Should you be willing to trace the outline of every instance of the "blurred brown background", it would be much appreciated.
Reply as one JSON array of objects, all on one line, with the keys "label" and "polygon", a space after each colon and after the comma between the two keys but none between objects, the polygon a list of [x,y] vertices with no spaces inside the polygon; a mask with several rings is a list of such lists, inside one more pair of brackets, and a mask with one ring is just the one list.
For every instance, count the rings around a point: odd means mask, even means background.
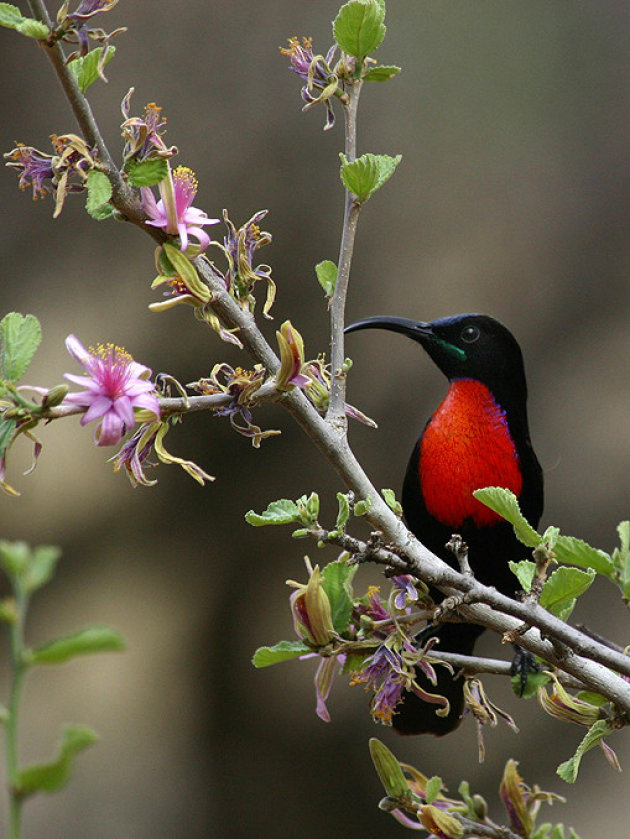
[{"label": "blurred brown background", "polygon": [[[382,792],[369,762],[366,739],[375,734],[428,774],[440,774],[454,791],[464,775],[502,817],[495,790],[507,756],[518,756],[524,777],[569,797],[547,817],[573,824],[583,838],[603,829],[618,837],[615,808],[624,808],[624,778],[609,769],[599,751],[587,755],[575,790],[555,777],[555,766],[571,754],[583,731],[553,723],[530,704],[518,704],[498,678],[486,680],[492,696],[519,718],[520,738],[501,728],[487,733],[487,763],[478,767],[472,723],[445,741],[402,740],[368,720],[365,694],[338,681],[330,700],[331,724],[315,718],[311,662],[255,672],[249,659],[256,646],[292,636],[284,579],[302,577],[304,544],[291,541],[288,531],[256,531],[243,523],[246,510],[316,489],[332,514],[340,485],[309,442],[279,410],[267,406],[256,415],[261,425],[283,429],[257,452],[223,420],[194,415],[166,441],[176,454],[193,458],[218,479],[203,490],[177,468],[161,466],[157,488],[133,490],[73,419],[42,430],[45,449],[35,476],[21,478],[31,456],[24,443],[10,456],[10,477],[23,496],[0,498],[0,537],[63,546],[59,575],[34,604],[29,638],[34,644],[97,620],[117,626],[128,639],[128,652],[82,660],[30,676],[23,725],[24,760],[50,755],[60,723],[78,720],[95,726],[103,741],[79,759],[76,776],[62,795],[34,800],[26,809],[25,835],[49,839],[311,837],[402,836],[404,830],[375,808]],[[380,61],[404,66],[396,82],[365,88],[360,111],[359,150],[404,155],[397,174],[363,211],[353,271],[348,319],[382,313],[428,319],[471,310],[491,313],[511,327],[521,342],[528,366],[532,435],[547,476],[545,521],[610,550],[616,541],[615,525],[628,511],[628,278],[630,238],[630,6],[618,1],[391,0]],[[273,266],[279,294],[267,335],[289,315],[303,333],[310,356],[327,348],[327,314],[312,266],[324,258],[336,260],[343,203],[337,175],[342,126],[323,134],[323,109],[300,114],[299,83],[276,48],[293,34],[313,35],[318,52],[327,50],[336,2],[122,2],[99,23],[130,28],[116,40],[118,55],[107,71],[110,84],[92,87],[92,103],[111,149],[118,153],[119,101],[134,84],[133,113],[153,99],[164,106],[178,160],[196,170],[201,185],[196,204],[215,216],[226,206],[238,224],[265,206],[274,243],[259,255]],[[52,221],[53,201],[32,203],[9,170],[0,170],[2,309],[36,313],[44,325],[44,343],[27,379],[50,386],[75,367],[62,344],[71,331],[87,344],[115,340],[155,371],[167,370],[185,382],[208,373],[214,362],[247,363],[181,308],[162,315],[151,314],[152,246],[134,228],[88,219],[81,197],[70,197],[60,220]],[[410,448],[446,384],[412,343],[386,333],[352,336],[350,399],[378,421],[379,431],[353,426],[351,440],[378,487],[399,487]],[[75,130],[74,123],[50,70],[34,44],[4,30],[0,34],[0,149],[9,151],[16,139],[45,149],[49,133]],[[597,585],[575,616],[625,644],[625,610],[610,586]],[[610,740],[627,769],[630,753],[620,734]],[[486,638],[483,651],[501,655],[496,638]]]}]

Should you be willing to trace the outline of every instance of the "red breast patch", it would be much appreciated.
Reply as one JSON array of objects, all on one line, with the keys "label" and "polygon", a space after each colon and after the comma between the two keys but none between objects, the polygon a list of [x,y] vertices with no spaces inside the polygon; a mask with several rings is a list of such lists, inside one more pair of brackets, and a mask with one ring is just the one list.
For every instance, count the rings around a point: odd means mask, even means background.
[{"label": "red breast patch", "polygon": [[451,383],[447,395],[436,411],[425,430],[421,443],[419,463],[419,476],[426,507],[429,513],[443,523],[458,528],[468,516],[479,526],[493,525],[501,518],[471,495],[473,490],[489,486],[500,486],[510,490],[519,496],[522,484],[516,448],[510,435],[505,413],[495,400],[489,389],[478,380],[462,379]]}]

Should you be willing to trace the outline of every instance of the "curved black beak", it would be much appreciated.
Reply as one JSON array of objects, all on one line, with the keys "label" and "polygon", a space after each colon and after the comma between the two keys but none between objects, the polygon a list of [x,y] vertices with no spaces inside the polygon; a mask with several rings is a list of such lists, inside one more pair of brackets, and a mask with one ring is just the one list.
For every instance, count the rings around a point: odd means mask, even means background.
[{"label": "curved black beak", "polygon": [[425,346],[434,336],[431,324],[427,322],[415,321],[405,318],[386,316],[375,316],[358,321],[347,326],[344,331],[346,333],[367,329],[377,328],[396,332],[405,335]]}]

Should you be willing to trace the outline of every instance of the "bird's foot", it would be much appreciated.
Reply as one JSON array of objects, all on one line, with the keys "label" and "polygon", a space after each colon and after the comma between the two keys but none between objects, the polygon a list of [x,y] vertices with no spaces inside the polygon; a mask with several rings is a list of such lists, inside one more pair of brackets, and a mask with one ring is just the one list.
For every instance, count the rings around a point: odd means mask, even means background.
[{"label": "bird's foot", "polygon": [[513,643],[515,653],[511,665],[511,675],[519,677],[519,686],[518,695],[522,697],[524,694],[528,679],[531,674],[539,671],[540,669],[535,657],[532,653]]}]

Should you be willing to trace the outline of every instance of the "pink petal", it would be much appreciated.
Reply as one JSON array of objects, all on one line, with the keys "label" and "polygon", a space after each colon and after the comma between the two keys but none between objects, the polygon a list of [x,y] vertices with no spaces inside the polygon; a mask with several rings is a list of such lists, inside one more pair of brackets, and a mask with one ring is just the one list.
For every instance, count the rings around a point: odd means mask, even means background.
[{"label": "pink petal", "polygon": [[81,424],[84,425],[107,414],[112,409],[112,401],[108,397],[102,396],[96,396],[91,402],[90,406],[81,419]]},{"label": "pink petal", "polygon": [[116,399],[113,404],[113,410],[127,427],[132,427],[135,423],[135,419],[132,404],[130,399],[126,394]]},{"label": "pink petal", "polygon": [[104,415],[103,420],[97,429],[95,436],[98,436],[97,445],[102,446],[113,445],[118,444],[124,432],[124,426],[121,420],[113,411],[109,411]]},{"label": "pink petal", "polygon": [[181,251],[185,252],[188,246],[188,231],[185,223],[178,221],[177,228],[181,243]]},{"label": "pink petal", "polygon": [[148,187],[140,187],[142,205],[145,212],[152,219],[156,219],[160,214],[152,189]]},{"label": "pink petal", "polygon": [[84,367],[88,366],[91,361],[91,357],[89,353],[75,336],[72,334],[66,337],[65,344],[67,349],[71,356]]},{"label": "pink petal", "polygon": [[207,233],[198,227],[188,227],[188,231],[189,235],[194,236],[198,241],[202,251],[206,250],[210,243],[210,238]]},{"label": "pink petal", "polygon": [[160,413],[160,408],[158,400],[155,396],[147,394],[142,394],[133,398],[133,404],[134,408],[144,409],[153,412],[159,419]]}]

